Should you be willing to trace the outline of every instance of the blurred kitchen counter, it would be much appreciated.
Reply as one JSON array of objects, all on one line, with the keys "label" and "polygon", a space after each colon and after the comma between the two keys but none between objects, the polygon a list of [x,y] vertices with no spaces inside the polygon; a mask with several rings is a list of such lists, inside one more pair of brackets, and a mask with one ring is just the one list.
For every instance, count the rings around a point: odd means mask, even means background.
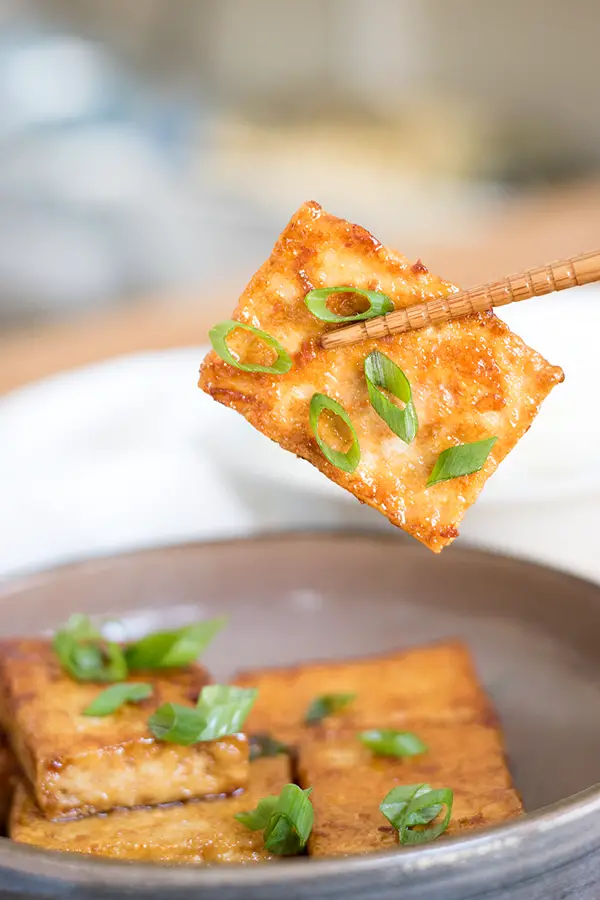
[{"label": "blurred kitchen counter", "polygon": [[[67,322],[22,328],[0,337],[0,393],[4,393],[55,373],[125,354],[202,343],[211,324],[229,315],[244,284],[223,281],[216,289],[199,288],[196,294],[149,299],[74,318]],[[406,246],[406,241],[398,248],[410,258],[421,257],[430,268],[456,283],[466,286],[489,280],[546,262],[597,248],[600,232],[600,182],[581,182],[561,189],[541,190],[516,198],[506,206],[504,212],[468,239],[454,245],[448,242],[437,246]],[[393,235],[380,235],[385,242],[394,245]],[[256,259],[256,268],[263,261]]]}]

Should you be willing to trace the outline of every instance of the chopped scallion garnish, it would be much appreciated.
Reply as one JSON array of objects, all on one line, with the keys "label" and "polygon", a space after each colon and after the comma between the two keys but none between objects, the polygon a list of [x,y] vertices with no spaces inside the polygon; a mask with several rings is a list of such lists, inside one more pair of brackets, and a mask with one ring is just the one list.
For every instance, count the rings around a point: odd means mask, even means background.
[{"label": "chopped scallion garnish", "polygon": [[[305,303],[312,314],[321,321],[333,323],[343,323],[364,320],[393,311],[394,306],[390,298],[385,294],[381,292],[364,290],[347,286],[336,286],[327,288],[311,290],[305,297]],[[369,307],[366,311],[351,315],[338,315],[330,310],[327,305],[329,298],[336,293],[355,294],[367,299],[369,303]]]},{"label": "chopped scallion garnish", "polygon": [[[403,371],[388,357],[376,349],[365,358],[364,367],[368,393],[371,404],[380,417],[384,420],[391,430],[406,443],[412,443],[418,431],[418,421],[410,384]],[[404,408],[400,409],[384,393],[381,388],[392,394],[405,404]]]},{"label": "chopped scallion garnish", "polygon": [[[309,417],[311,428],[321,450],[328,461],[333,465],[345,472],[352,473],[357,468],[361,457],[358,439],[350,418],[342,406],[336,401],[322,393],[315,393],[311,400]],[[327,444],[320,436],[318,427],[321,413],[326,409],[338,416],[348,427],[352,436],[352,444],[347,452],[337,450]]]},{"label": "chopped scallion garnish", "polygon": [[331,693],[320,696],[314,699],[307,710],[304,721],[308,725],[314,725],[320,723],[323,719],[340,711],[352,702],[356,697],[356,693]]},{"label": "chopped scallion garnish", "polygon": [[214,740],[240,732],[256,698],[257,690],[221,685],[209,685],[202,689],[196,708],[170,703],[164,704],[155,711],[148,721],[149,728],[156,739],[185,746],[201,742]]},{"label": "chopped scallion garnish", "polygon": [[[433,790],[426,783],[393,787],[380,804],[380,810],[385,817],[398,832],[400,844],[411,844],[426,843],[434,840],[446,830],[450,820],[453,802],[453,791],[448,788]],[[447,813],[438,824],[428,828],[421,827],[434,821],[444,805]]]},{"label": "chopped scallion garnish", "polygon": [[95,698],[83,712],[83,715],[95,717],[103,717],[114,713],[122,706],[127,703],[136,703],[148,698],[152,695],[153,689],[151,684],[132,682],[111,685]]},{"label": "chopped scallion garnish", "polygon": [[421,754],[427,751],[427,746],[418,736],[411,732],[405,732],[389,729],[374,729],[361,732],[359,736],[360,741],[376,756],[399,757],[410,757]]},{"label": "chopped scallion garnish", "polygon": [[471,474],[480,470],[484,465],[498,437],[492,437],[482,440],[450,447],[441,452],[428,479],[427,486],[455,478]]},{"label": "chopped scallion garnish", "polygon": [[250,761],[265,757],[275,757],[281,754],[286,754],[290,752],[290,748],[285,744],[281,742],[268,733],[258,733],[249,736],[250,752]]},{"label": "chopped scallion garnish", "polygon": [[250,830],[263,830],[265,848],[275,855],[287,856],[299,854],[306,845],[312,829],[314,818],[314,812],[309,796],[313,788],[303,790],[295,784],[286,784],[278,796],[270,796],[260,800],[255,810],[238,814],[234,817]]},{"label": "chopped scallion garnish", "polygon": [[62,667],[74,680],[82,682],[120,682],[127,678],[127,666],[122,649],[118,644],[105,640],[100,632],[92,623],[89,617],[77,614],[71,617],[62,629],[56,632],[53,641],[53,648],[58,657]]},{"label": "chopped scallion garnish", "polygon": [[[213,327],[209,332],[209,339],[214,350],[221,359],[238,369],[247,372],[258,372],[276,374],[284,374],[292,368],[292,360],[287,352],[277,340],[268,334],[246,323],[232,320],[227,320]],[[234,357],[227,345],[227,338],[231,332],[238,328],[250,332],[255,335],[277,353],[277,357],[274,363],[269,366],[247,363],[243,363]]]},{"label": "chopped scallion garnish", "polygon": [[124,654],[130,671],[139,670],[182,667],[196,661],[218,632],[223,628],[227,621],[226,616],[195,623],[175,630],[151,634],[128,646]]}]

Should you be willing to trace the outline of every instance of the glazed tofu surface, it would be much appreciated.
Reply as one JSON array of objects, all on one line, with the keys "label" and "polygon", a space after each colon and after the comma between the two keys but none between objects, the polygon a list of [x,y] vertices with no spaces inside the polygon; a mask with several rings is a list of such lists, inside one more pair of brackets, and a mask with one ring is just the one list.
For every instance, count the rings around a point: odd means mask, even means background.
[{"label": "glazed tofu surface", "polygon": [[320,733],[319,729],[307,734],[299,746],[299,780],[303,787],[312,786],[315,820],[308,851],[314,856],[357,854],[381,851],[398,845],[397,833],[389,825],[379,809],[379,804],[394,786],[427,783],[433,788],[451,787],[454,794],[452,816],[445,835],[452,836],[513,818],[522,813],[522,803],[512,784],[505,760],[500,735],[496,729],[477,724],[435,726],[419,723],[407,723],[406,731],[412,731],[426,743],[428,751],[420,756],[403,759],[376,757],[360,743],[354,731],[336,735]]},{"label": "glazed tofu surface", "polygon": [[262,797],[279,793],[284,784],[290,780],[288,757],[280,756],[272,759],[258,759],[250,765],[250,781],[248,789],[235,796],[222,799],[192,801],[149,809],[119,810],[106,814],[74,820],[50,821],[41,814],[24,782],[17,787],[11,815],[10,833],[13,840],[46,849],[97,855],[122,859],[187,863],[245,863],[265,861],[271,858],[263,845],[262,831],[252,832],[234,819],[236,813],[253,809]]},{"label": "glazed tofu surface", "polygon": [[127,704],[111,715],[95,718],[81,713],[107,685],[77,683],[64,673],[49,643],[43,640],[7,640],[0,644],[0,719],[24,773],[31,783],[40,809],[50,818],[92,813],[113,808],[156,804],[232,792],[248,784],[248,742],[243,734],[187,747],[155,741],[147,726],[147,719],[157,707],[166,702],[193,705],[208,676],[202,667],[194,665],[181,669],[142,673],[131,679],[153,683],[153,697],[136,704]]},{"label": "glazed tofu surface", "polygon": [[494,714],[489,700],[479,683],[468,650],[460,642],[447,642],[382,656],[351,660],[310,663],[289,667],[248,670],[238,673],[234,682],[242,687],[258,687],[258,696],[246,724],[249,733],[270,731],[282,741],[294,742],[304,732],[304,716],[313,699],[329,693],[356,693],[356,699],[343,710],[324,721],[327,728],[352,727],[359,729],[382,727],[403,729],[407,722],[417,720],[439,724],[489,720]]},{"label": "glazed tofu surface", "polygon": [[[222,360],[215,352],[208,353],[201,370],[199,386],[216,400],[240,412],[262,433],[311,464],[436,552],[457,537],[459,523],[489,477],[531,425],[544,398],[564,375],[530,348],[493,314],[475,315],[406,334],[325,351],[320,345],[320,336],[332,326],[317,319],[307,308],[303,298],[313,289],[342,286],[386,292],[397,309],[444,296],[458,289],[430,273],[420,262],[412,266],[403,256],[382,246],[368,231],[325,212],[316,202],[303,204],[281,235],[271,255],[248,284],[232,317],[274,336],[292,357],[293,367],[284,375],[244,372]],[[411,385],[420,428],[414,442],[407,444],[394,434],[369,403],[364,376],[364,359],[376,348],[400,366]],[[309,423],[309,402],[315,392],[324,393],[342,405],[351,420],[360,445],[361,459],[355,471],[349,474],[332,465],[321,452]],[[498,438],[481,471],[427,487],[427,480],[440,453],[449,447],[493,437]],[[254,336],[239,330],[230,336],[229,346],[245,361],[272,364]]]}]

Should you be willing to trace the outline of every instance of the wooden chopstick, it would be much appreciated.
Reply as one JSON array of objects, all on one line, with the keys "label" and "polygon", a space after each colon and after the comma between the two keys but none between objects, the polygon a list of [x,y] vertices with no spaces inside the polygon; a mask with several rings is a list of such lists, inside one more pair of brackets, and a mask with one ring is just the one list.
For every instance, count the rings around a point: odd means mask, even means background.
[{"label": "wooden chopstick", "polygon": [[355,323],[326,333],[321,340],[322,346],[327,349],[337,348],[372,338],[377,338],[403,333],[477,312],[483,312],[515,302],[585,284],[600,281],[600,249],[490,283],[441,298],[394,311],[386,315]]}]

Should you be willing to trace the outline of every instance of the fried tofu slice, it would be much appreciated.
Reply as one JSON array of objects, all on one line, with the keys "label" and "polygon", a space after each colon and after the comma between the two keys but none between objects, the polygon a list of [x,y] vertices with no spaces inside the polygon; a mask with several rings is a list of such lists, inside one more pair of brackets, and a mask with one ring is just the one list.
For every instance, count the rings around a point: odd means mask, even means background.
[{"label": "fried tofu slice", "polygon": [[[453,814],[447,833],[451,835],[516,817],[523,811],[520,798],[513,786],[503,752],[502,739],[495,711],[479,682],[468,650],[460,642],[449,642],[372,658],[242,672],[235,678],[238,685],[259,687],[259,695],[247,723],[248,734],[266,732],[296,747],[298,782],[303,788],[312,787],[315,823],[309,845],[309,854],[319,856],[375,852],[397,845],[397,835],[378,809],[380,803],[394,785],[422,783],[454,790]],[[356,737],[360,731],[376,728],[412,731],[428,745],[428,752],[410,759],[376,758]],[[312,726],[304,724],[305,712],[313,700],[328,693],[356,693],[356,698],[344,709]]]},{"label": "fried tofu slice", "polygon": [[96,855],[121,859],[186,863],[246,863],[264,861],[272,858],[263,845],[262,831],[252,832],[235,820],[234,814],[254,808],[262,797],[279,793],[284,784],[289,782],[289,759],[283,755],[275,758],[257,760],[250,765],[250,781],[248,789],[234,796],[221,799],[192,801],[148,809],[118,810],[107,814],[73,820],[51,821],[43,816],[24,782],[20,782],[17,788],[11,814],[10,835],[13,840],[45,849]]},{"label": "fried tofu slice", "polygon": [[427,783],[433,788],[451,788],[454,793],[452,816],[445,836],[455,836],[474,829],[506,821],[522,814],[522,802],[512,783],[505,761],[500,735],[496,729],[473,723],[440,726],[420,723],[408,724],[407,730],[413,731],[428,745],[428,751],[421,756],[404,759],[376,758],[360,742],[353,730],[335,736],[307,732],[299,747],[299,780],[302,787],[314,787],[311,796],[315,812],[315,822],[308,846],[311,856],[326,856],[360,854],[389,850],[398,845],[398,837],[379,809],[379,804],[394,786]]},{"label": "fried tofu slice", "polygon": [[[330,478],[437,553],[458,535],[458,525],[492,473],[531,425],[545,396],[564,377],[560,368],[550,365],[491,313],[475,315],[406,334],[325,351],[320,345],[321,334],[333,327],[313,317],[303,301],[309,290],[340,285],[385,292],[397,309],[446,296],[458,289],[428,272],[421,262],[411,265],[403,256],[382,246],[368,231],[325,212],[316,202],[302,205],[281,235],[270,256],[250,281],[232,317],[270,334],[287,350],[294,364],[285,375],[240,371],[210,352],[202,365],[199,386],[216,400],[240,412],[253,426],[293,454],[308,460]],[[411,384],[419,425],[417,437],[407,445],[389,429],[370,404],[364,377],[364,359],[377,348],[401,368]],[[324,393],[342,405],[352,421],[360,446],[361,460],[353,473],[346,473],[330,463],[319,448],[309,422],[309,402],[315,392]],[[481,471],[427,487],[427,480],[440,453],[451,446],[494,437],[498,439]],[[238,330],[230,335],[228,346],[244,361],[271,365],[270,355],[253,335]]]},{"label": "fried tofu slice", "polygon": [[82,712],[107,685],[77,683],[63,672],[50,644],[44,640],[16,639],[0,643],[0,719],[24,773],[31,783],[40,809],[49,818],[89,814],[121,806],[149,805],[232,792],[247,785],[249,775],[248,744],[244,734],[186,747],[155,741],[147,727],[147,719],[157,707],[166,702],[192,705],[208,679],[206,671],[196,664],[183,669],[141,673],[134,679],[153,683],[153,696],[138,704],[127,704],[112,715],[100,718],[83,716]]},{"label": "fried tofu slice", "polygon": [[16,760],[5,735],[0,730],[0,834],[4,832],[16,777],[18,769]]},{"label": "fried tofu slice", "polygon": [[468,650],[459,642],[447,642],[382,656],[336,662],[319,662],[289,667],[248,670],[236,674],[235,683],[244,687],[258,687],[258,696],[246,724],[248,734],[270,732],[282,741],[294,743],[303,733],[305,714],[312,701],[323,695],[333,693],[356,693],[356,699],[344,709],[324,722],[329,730],[344,727],[358,730],[379,727],[404,729],[407,722],[416,720],[438,724],[466,722],[488,722],[494,719],[494,712],[489,700],[478,680]]}]

